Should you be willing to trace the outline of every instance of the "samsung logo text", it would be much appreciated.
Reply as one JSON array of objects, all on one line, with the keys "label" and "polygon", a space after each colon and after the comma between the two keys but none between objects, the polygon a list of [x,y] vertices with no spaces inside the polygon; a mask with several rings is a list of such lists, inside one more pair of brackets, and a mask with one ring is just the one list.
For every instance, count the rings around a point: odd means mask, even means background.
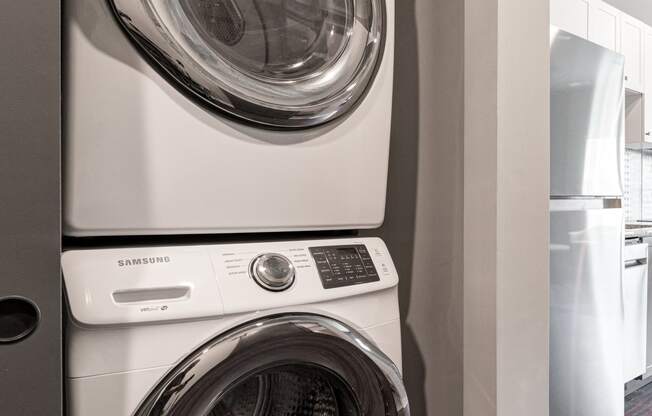
[{"label": "samsung logo text", "polygon": [[117,261],[118,266],[121,267],[133,266],[142,265],[148,265],[162,263],[170,263],[171,260],[169,256],[158,256],[156,257],[132,258],[122,259]]}]

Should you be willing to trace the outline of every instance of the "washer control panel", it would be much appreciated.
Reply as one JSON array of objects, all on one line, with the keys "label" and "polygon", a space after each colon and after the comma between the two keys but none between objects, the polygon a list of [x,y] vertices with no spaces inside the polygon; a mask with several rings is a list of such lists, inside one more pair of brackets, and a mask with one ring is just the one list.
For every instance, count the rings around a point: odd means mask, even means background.
[{"label": "washer control panel", "polygon": [[321,247],[310,247],[309,250],[317,266],[317,269],[324,288],[327,289],[349,286],[379,281],[380,278],[368,250],[366,246],[361,244],[354,245],[327,246]]},{"label": "washer control panel", "polygon": [[72,315],[76,321],[85,325],[113,325],[201,318],[316,304],[370,293],[396,287],[399,278],[387,248],[382,239],[357,237],[300,241],[296,240],[231,244],[185,246],[160,246],[66,251],[62,257],[62,266]]}]

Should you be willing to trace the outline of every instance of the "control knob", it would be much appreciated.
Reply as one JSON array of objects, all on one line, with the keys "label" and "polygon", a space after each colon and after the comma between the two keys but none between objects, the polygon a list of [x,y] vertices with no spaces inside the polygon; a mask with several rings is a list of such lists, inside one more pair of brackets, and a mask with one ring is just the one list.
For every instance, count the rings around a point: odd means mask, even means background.
[{"label": "control knob", "polygon": [[295,268],[291,261],[286,257],[280,254],[274,253],[266,253],[258,256],[253,259],[250,266],[250,274],[254,281],[266,290],[275,291],[282,291],[288,288],[294,283],[295,277]]}]

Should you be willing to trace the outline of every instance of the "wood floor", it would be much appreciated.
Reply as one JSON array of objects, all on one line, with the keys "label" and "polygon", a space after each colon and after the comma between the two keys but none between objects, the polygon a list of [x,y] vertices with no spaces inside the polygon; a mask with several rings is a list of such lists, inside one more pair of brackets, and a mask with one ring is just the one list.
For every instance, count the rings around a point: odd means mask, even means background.
[{"label": "wood floor", "polygon": [[626,396],[625,401],[625,416],[652,416],[652,384],[648,384],[648,385]]}]

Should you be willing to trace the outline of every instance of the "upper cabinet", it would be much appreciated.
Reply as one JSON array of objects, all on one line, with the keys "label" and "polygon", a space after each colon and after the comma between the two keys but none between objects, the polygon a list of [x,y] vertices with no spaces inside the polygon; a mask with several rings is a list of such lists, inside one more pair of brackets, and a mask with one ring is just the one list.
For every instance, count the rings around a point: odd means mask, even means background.
[{"label": "upper cabinet", "polygon": [[561,29],[587,39],[589,34],[589,16],[590,0],[551,0],[550,7],[551,19],[551,23]]},{"label": "upper cabinet", "polygon": [[602,1],[592,0],[589,7],[588,30],[588,40],[614,51],[620,51],[621,35],[620,22],[621,24],[621,12],[617,9],[607,4]]},{"label": "upper cabinet", "polygon": [[551,20],[552,24],[563,30],[592,41],[605,47],[615,51],[620,51],[621,33],[620,25],[621,23],[621,11],[600,0],[551,0],[550,6]]},{"label": "upper cabinet", "polygon": [[644,114],[643,130],[644,134],[643,141],[646,143],[652,143],[652,28],[647,27],[645,31],[644,40],[644,53],[645,83],[643,100]]},{"label": "upper cabinet", "polygon": [[636,19],[623,13],[621,16],[621,46],[620,51],[625,57],[625,85],[627,89],[638,92],[643,92],[644,80],[644,41],[646,29],[646,25]]}]

